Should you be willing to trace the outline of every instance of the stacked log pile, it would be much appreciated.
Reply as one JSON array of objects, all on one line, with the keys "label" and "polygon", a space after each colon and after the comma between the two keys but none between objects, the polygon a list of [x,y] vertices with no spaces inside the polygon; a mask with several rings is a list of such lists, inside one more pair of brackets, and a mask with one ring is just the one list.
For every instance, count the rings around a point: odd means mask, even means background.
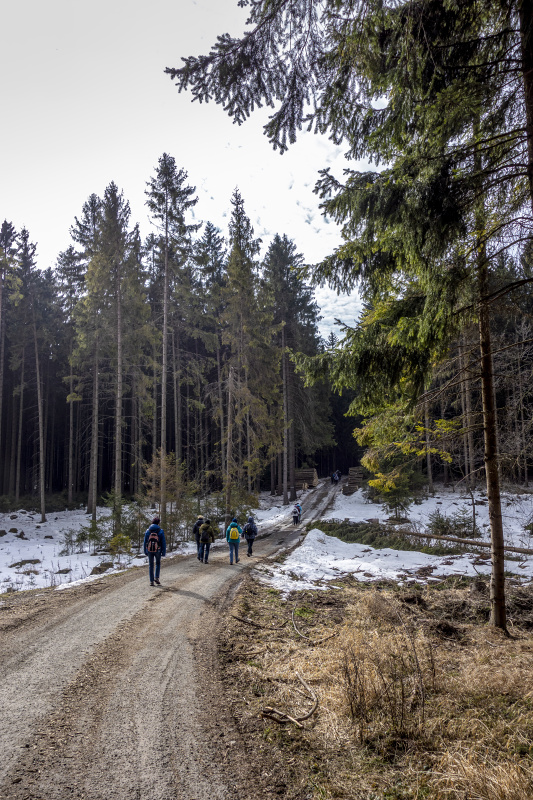
[{"label": "stacked log pile", "polygon": [[[295,490],[305,490],[311,487],[317,486],[319,481],[316,469],[300,469],[295,471]],[[283,490],[281,485],[278,484],[276,488],[276,494],[281,495]]]},{"label": "stacked log pile", "polygon": [[316,469],[300,469],[295,471],[295,489],[306,489],[310,487],[316,487],[319,481]]},{"label": "stacked log pile", "polygon": [[342,488],[342,493],[345,495],[350,495],[356,492],[360,487],[362,483],[363,479],[363,472],[361,467],[351,467],[349,470],[348,479]]}]

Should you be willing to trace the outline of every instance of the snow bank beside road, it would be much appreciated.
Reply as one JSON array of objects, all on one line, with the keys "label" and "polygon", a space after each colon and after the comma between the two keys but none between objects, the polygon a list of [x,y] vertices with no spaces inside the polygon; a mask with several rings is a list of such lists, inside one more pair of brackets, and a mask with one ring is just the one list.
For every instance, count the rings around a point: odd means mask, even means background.
[{"label": "snow bank beside road", "polygon": [[[317,529],[312,529],[298,548],[280,565],[273,568],[258,567],[257,572],[264,581],[285,592],[297,589],[326,588],[327,582],[351,573],[359,581],[371,581],[389,579],[402,583],[413,580],[423,583],[439,580],[449,575],[489,575],[491,571],[490,552],[440,556],[434,556],[414,551],[379,550],[365,545],[344,542]],[[533,516],[533,496],[529,494],[515,494],[506,491],[502,496],[505,541],[507,545],[533,549],[532,536],[525,528]],[[448,517],[466,509],[468,513],[472,513],[471,498],[446,489],[410,507],[408,514],[410,521],[425,529],[431,514],[437,511]],[[361,490],[350,496],[344,496],[339,489],[332,508],[323,519],[338,519],[359,522],[376,519],[384,523],[390,516],[383,506],[366,502]],[[506,560],[506,571],[527,582],[533,580],[533,556],[525,556],[514,561],[514,553],[513,560]],[[489,541],[488,505],[483,493],[478,491],[475,495],[476,522],[481,532],[481,539]]]}]

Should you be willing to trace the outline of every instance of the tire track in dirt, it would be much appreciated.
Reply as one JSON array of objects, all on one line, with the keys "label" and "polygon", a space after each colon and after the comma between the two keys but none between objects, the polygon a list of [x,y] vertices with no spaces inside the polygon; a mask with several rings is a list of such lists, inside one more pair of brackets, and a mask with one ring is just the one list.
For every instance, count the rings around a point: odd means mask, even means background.
[{"label": "tire track in dirt", "polygon": [[[217,609],[238,582],[243,569],[257,560],[230,567],[226,548],[214,548],[208,567],[191,557],[163,561],[161,588],[150,588],[146,569],[103,581],[100,593],[71,589],[71,599],[51,600],[48,614],[41,606],[21,616],[19,628],[7,619],[2,655],[3,682],[0,687],[4,723],[0,728],[0,745],[4,755],[0,768],[0,797],[4,800],[65,800],[70,797],[92,800],[221,800],[235,796],[254,798],[254,787],[247,786],[243,748],[224,697],[218,674],[214,632],[224,621]],[[253,555],[267,558],[296,544],[301,530],[285,524],[257,543]],[[322,509],[332,494],[326,484],[317,491],[314,504]],[[305,521],[313,514],[309,501]]]}]

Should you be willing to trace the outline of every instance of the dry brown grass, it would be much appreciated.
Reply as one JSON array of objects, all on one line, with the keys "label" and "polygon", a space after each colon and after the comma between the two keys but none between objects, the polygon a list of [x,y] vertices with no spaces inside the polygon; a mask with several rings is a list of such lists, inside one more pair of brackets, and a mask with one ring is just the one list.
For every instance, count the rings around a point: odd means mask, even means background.
[{"label": "dry brown grass", "polygon": [[[476,598],[467,588],[406,593],[393,588],[378,588],[347,583],[341,591],[295,593],[287,600],[249,579],[235,601],[234,614],[250,618],[266,627],[257,628],[230,618],[220,650],[229,689],[233,694],[235,715],[244,734],[255,737],[263,759],[279,760],[288,772],[286,798],[348,798],[396,800],[431,798],[442,800],[531,800],[533,793],[533,635],[520,629],[517,617],[512,639],[476,620]],[[304,716],[313,704],[298,677],[299,673],[319,699],[319,709],[300,730],[291,724],[281,726],[261,715],[262,708],[269,705],[293,717]],[[336,632],[335,636],[316,646],[300,636],[290,622],[292,611],[299,631],[315,642]],[[282,630],[268,630],[286,621]]]}]

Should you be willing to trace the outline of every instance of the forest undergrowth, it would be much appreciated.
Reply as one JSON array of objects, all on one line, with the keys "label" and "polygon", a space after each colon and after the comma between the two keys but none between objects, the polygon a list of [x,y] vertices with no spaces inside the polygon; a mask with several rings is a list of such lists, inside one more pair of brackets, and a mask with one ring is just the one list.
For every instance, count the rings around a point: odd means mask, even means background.
[{"label": "forest undergrowth", "polygon": [[237,724],[250,752],[258,782],[291,800],[413,800],[529,800],[533,795],[533,587],[507,586],[510,637],[488,625],[489,598],[487,581],[453,577],[432,588],[412,585],[400,588],[394,583],[362,584],[348,577],[326,591],[298,591],[285,596],[248,576],[234,601],[218,644],[221,670]]}]

